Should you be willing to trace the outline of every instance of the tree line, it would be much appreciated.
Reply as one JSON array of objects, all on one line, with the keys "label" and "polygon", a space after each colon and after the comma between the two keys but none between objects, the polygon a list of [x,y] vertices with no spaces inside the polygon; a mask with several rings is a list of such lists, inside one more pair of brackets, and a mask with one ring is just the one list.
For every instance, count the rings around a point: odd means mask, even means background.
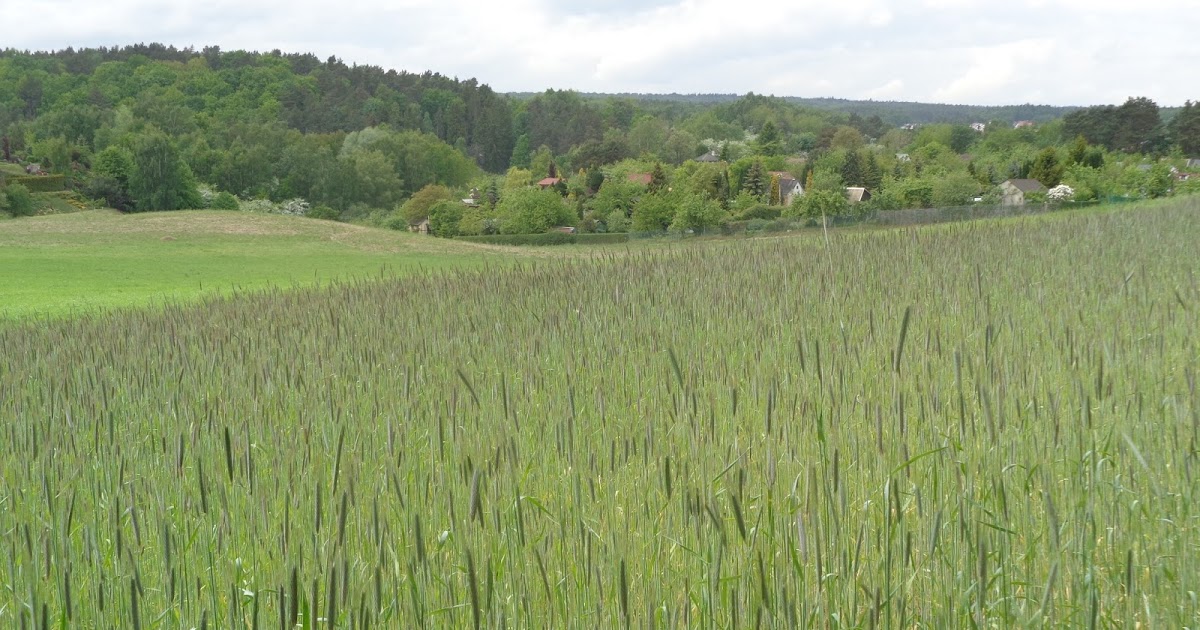
[{"label": "tree line", "polygon": [[[1080,197],[1157,196],[1177,189],[1159,158],[1181,160],[1200,151],[1200,111],[1190,102],[1170,116],[1147,98],[1131,98],[1126,104],[1066,110],[893,105],[748,95],[590,95],[561,90],[505,96],[472,79],[402,72],[306,54],[197,49],[145,44],[57,52],[0,51],[0,134],[4,161],[38,165],[62,178],[68,188],[122,210],[163,210],[211,205],[216,198],[280,204],[298,198],[322,215],[406,227],[408,223],[434,218],[445,234],[544,228],[548,223],[577,225],[581,230],[690,229],[724,221],[960,204],[993,194],[996,184],[1011,178],[1037,178],[1048,186],[1068,182]],[[907,119],[957,107],[955,116],[1030,116],[1032,127],[1013,129],[1013,119],[989,118],[984,129],[971,129],[962,118],[905,129],[896,124],[898,110]],[[870,201],[850,207],[844,194],[848,186],[869,188]],[[806,194],[793,198],[776,190],[782,180],[799,182]],[[556,193],[565,211],[541,201]],[[525,208],[544,208],[538,219],[523,215]]]}]

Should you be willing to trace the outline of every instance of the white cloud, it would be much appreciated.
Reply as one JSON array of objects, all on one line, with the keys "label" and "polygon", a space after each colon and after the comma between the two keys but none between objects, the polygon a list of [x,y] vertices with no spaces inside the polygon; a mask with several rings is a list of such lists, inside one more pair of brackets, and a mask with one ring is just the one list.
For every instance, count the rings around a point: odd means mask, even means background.
[{"label": "white cloud", "polygon": [[1039,101],[1057,104],[1120,102],[1130,95],[1146,95],[1167,106],[1200,97],[1184,75],[1200,63],[1193,41],[1200,19],[1193,17],[1195,0],[1158,0],[1153,10],[1127,0],[863,0],[726,1],[720,0],[518,0],[500,3],[477,0],[372,0],[330,4],[313,0],[108,0],[0,0],[0,15],[23,28],[6,30],[4,46],[41,50],[157,41],[182,46],[310,52],[321,58],[334,54],[346,62],[477,79],[503,91],[539,91],[550,87],[596,91],[755,92],[805,96],[950,101],[985,104]]}]

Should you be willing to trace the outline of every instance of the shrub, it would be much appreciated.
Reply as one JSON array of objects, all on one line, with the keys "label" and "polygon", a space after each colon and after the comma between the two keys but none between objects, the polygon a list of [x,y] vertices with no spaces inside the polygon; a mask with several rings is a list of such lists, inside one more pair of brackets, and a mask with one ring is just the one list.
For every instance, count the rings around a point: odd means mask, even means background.
[{"label": "shrub", "polygon": [[335,221],[340,220],[340,214],[338,211],[327,205],[317,205],[309,210],[306,216],[310,218]]},{"label": "shrub", "polygon": [[445,238],[451,238],[459,234],[459,224],[463,215],[463,208],[461,202],[443,201],[432,206],[429,210],[429,221],[430,231],[433,235]]},{"label": "shrub", "polygon": [[33,216],[36,210],[36,205],[32,196],[28,188],[19,183],[10,184],[2,190],[6,199],[5,210],[14,217]]},{"label": "shrub", "polygon": [[[559,245],[575,243],[580,235],[554,231],[554,232],[527,234],[502,234],[459,237],[459,240],[470,242],[515,246],[528,245]],[[589,236],[611,236],[609,235],[585,235]]]},{"label": "shrub", "polygon": [[513,234],[527,234],[543,232],[555,226],[571,225],[578,219],[556,192],[550,190],[528,189],[521,189],[508,192],[497,206],[497,214],[500,219],[501,232]]},{"label": "shrub", "polygon": [[1061,184],[1050,189],[1047,193],[1048,200],[1055,202],[1068,202],[1073,200],[1075,196],[1075,191],[1069,186],[1065,184]]},{"label": "shrub", "polygon": [[223,210],[239,210],[239,203],[237,197],[230,193],[223,191],[210,196],[208,207],[212,209]]},{"label": "shrub", "polygon": [[293,198],[284,201],[277,205],[276,209],[277,213],[292,216],[306,216],[310,208],[309,202],[302,198]]},{"label": "shrub", "polygon": [[767,230],[771,223],[769,220],[761,218],[750,219],[745,227],[745,232],[759,232]]},{"label": "shrub", "polygon": [[30,192],[51,192],[60,191],[65,189],[65,176],[61,174],[55,175],[27,176],[14,177],[8,180],[10,184],[17,184],[22,185]]},{"label": "shrub", "polygon": [[782,212],[782,207],[758,203],[749,206],[737,214],[736,219],[744,221],[759,219],[764,220],[776,219],[780,217]]},{"label": "shrub", "polygon": [[459,236],[458,240],[470,242],[516,246],[543,246],[572,244],[591,245],[627,243],[630,235],[623,233],[603,233],[573,234],[555,231],[533,234],[506,234],[467,236]]},{"label": "shrub", "polygon": [[276,213],[276,205],[268,199],[257,198],[244,201],[240,203],[240,210],[247,212],[260,213]]}]

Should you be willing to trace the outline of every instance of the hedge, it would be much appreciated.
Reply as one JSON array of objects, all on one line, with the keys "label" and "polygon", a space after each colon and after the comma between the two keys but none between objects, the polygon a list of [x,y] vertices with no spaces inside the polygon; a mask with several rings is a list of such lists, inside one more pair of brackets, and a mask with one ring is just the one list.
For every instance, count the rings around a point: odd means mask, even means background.
[{"label": "hedge", "polygon": [[55,192],[65,190],[65,176],[62,174],[55,175],[29,176],[20,176],[7,178],[6,184],[20,184],[26,187],[32,193]]},{"label": "hedge", "polygon": [[628,241],[628,235],[623,233],[583,234],[571,234],[560,232],[548,232],[535,234],[487,235],[457,237],[462,241],[488,244],[520,246],[524,245],[539,246],[576,244],[601,244],[624,243]]}]

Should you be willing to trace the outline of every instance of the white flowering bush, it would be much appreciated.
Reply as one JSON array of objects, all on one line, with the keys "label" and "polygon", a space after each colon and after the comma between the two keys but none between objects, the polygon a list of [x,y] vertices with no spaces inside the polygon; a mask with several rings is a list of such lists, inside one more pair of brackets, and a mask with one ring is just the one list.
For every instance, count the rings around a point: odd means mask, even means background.
[{"label": "white flowering bush", "polygon": [[211,207],[213,201],[217,194],[217,191],[212,187],[206,184],[198,184],[197,189],[203,203],[203,207],[207,208]]},{"label": "white flowering bush", "polygon": [[240,202],[240,210],[247,212],[262,213],[277,213],[276,205],[268,199],[264,199],[257,198]]},{"label": "white flowering bush", "polygon": [[306,216],[309,210],[310,206],[309,202],[301,198],[293,198],[282,202],[278,204],[276,213],[293,216]]},{"label": "white flowering bush", "polygon": [[307,216],[311,206],[309,202],[302,198],[292,198],[276,204],[268,199],[257,198],[240,202],[240,210],[248,212],[278,214],[293,216]]},{"label": "white flowering bush", "polygon": [[1061,184],[1050,189],[1047,193],[1047,199],[1052,202],[1062,202],[1073,201],[1076,192],[1069,186],[1065,184]]}]

